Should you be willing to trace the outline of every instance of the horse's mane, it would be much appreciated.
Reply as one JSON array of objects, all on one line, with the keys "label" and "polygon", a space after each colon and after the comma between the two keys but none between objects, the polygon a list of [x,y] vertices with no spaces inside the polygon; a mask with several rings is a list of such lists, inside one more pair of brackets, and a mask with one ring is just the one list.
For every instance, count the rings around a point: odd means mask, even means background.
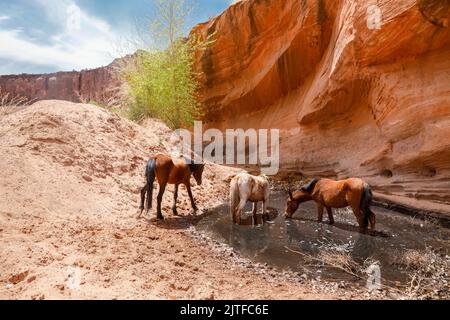
[{"label": "horse's mane", "polygon": [[311,193],[313,191],[316,184],[319,180],[320,179],[314,178],[313,179],[302,187],[301,190],[307,192],[307,193]]},{"label": "horse's mane", "polygon": [[189,166],[191,173],[197,172],[196,171],[205,166],[205,163],[201,162],[196,162],[190,158],[186,157],[184,157],[186,163]]}]

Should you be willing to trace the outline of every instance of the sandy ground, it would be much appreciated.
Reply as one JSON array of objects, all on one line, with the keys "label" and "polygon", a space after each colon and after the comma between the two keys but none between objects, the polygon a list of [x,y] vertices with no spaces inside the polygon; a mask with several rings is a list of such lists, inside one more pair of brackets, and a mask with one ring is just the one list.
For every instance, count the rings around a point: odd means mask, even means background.
[{"label": "sandy ground", "polygon": [[[56,101],[44,101],[0,119],[0,266],[0,298],[5,299],[293,299],[328,299],[364,298],[361,292],[316,286],[296,276],[268,270],[261,272],[259,266],[239,257],[236,253],[198,234],[193,226],[199,218],[192,215],[185,191],[182,187],[179,199],[180,217],[171,216],[172,187],[167,191],[163,204],[166,220],[162,222],[136,218],[139,196],[138,192],[143,180],[144,163],[149,155],[166,150],[169,146],[170,131],[161,122],[149,121],[140,126],[96,106]],[[192,189],[201,213],[227,198],[229,180],[237,172],[233,169],[208,164],[205,170],[203,186]]]}]

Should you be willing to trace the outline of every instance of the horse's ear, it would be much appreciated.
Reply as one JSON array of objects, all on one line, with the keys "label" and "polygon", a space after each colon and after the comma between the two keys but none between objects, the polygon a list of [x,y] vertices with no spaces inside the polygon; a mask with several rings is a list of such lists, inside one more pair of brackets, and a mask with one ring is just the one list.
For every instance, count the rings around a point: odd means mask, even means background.
[{"label": "horse's ear", "polygon": [[288,191],[288,192],[290,199],[290,200],[294,200],[292,191]]}]

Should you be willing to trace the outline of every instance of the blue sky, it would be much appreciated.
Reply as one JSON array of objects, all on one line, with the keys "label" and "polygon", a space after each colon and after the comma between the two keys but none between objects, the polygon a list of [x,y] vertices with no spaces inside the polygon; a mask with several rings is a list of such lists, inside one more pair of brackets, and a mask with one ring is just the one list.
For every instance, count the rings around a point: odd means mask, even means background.
[{"label": "blue sky", "polygon": [[[37,73],[44,73],[65,70],[77,70],[102,66],[111,62],[113,58],[134,51],[135,45],[130,43],[130,39],[134,39],[136,34],[136,25],[144,21],[154,13],[151,0],[0,0],[0,74]],[[231,0],[194,0],[196,3],[188,20],[188,27],[207,20],[220,13],[235,1]]]}]

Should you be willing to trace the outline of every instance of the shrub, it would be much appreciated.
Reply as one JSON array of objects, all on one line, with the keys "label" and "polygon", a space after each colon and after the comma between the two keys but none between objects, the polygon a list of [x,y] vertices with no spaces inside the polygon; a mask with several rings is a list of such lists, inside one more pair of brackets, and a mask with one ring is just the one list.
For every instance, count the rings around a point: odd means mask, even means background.
[{"label": "shrub", "polygon": [[155,0],[158,17],[151,25],[157,26],[154,38],[167,45],[166,49],[155,48],[136,51],[135,57],[131,58],[123,69],[123,75],[131,98],[129,110],[130,119],[139,121],[147,117],[158,118],[162,120],[171,128],[177,128],[192,125],[193,120],[201,115],[198,100],[198,75],[193,72],[196,51],[205,49],[211,42],[211,36],[201,41],[200,37],[192,36],[188,39],[182,37],[182,32],[186,15],[187,1],[181,0]]}]

